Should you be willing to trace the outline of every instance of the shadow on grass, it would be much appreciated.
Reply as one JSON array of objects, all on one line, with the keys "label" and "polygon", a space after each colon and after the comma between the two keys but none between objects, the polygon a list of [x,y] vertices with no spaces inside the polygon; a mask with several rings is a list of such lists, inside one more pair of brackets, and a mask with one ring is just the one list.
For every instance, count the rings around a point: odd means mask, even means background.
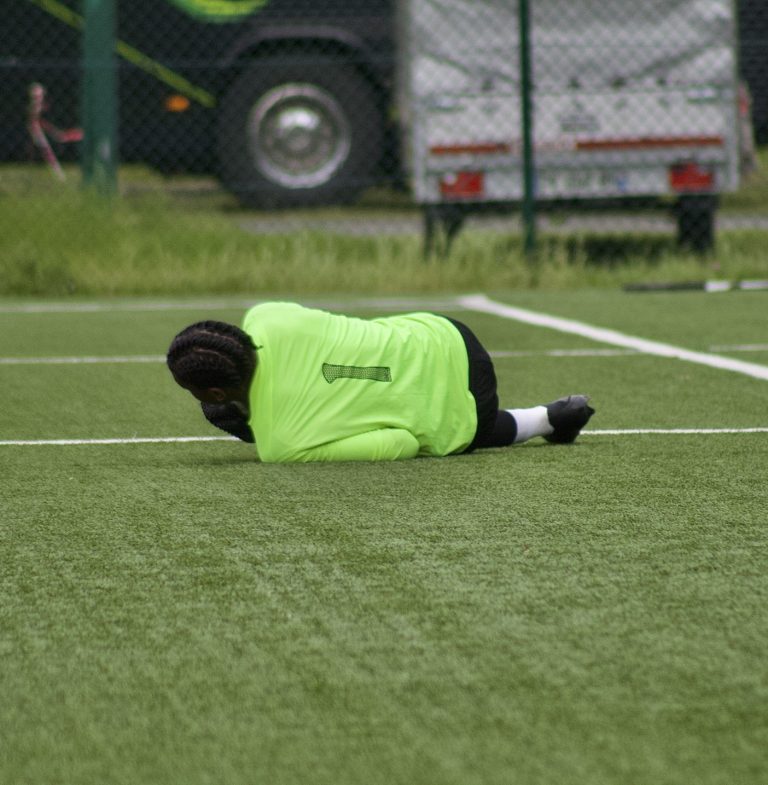
[{"label": "shadow on grass", "polygon": [[649,264],[658,263],[672,256],[680,255],[681,251],[674,237],[646,235],[620,235],[593,235],[558,237],[546,237],[541,240],[544,251],[549,254],[562,253],[569,263],[585,263],[591,265],[611,268],[635,262],[640,259]]}]

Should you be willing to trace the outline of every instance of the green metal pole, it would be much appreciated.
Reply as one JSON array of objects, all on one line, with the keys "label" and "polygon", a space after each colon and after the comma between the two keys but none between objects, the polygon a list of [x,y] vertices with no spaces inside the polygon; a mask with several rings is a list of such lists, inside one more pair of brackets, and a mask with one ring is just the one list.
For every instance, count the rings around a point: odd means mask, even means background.
[{"label": "green metal pole", "polygon": [[522,207],[524,234],[524,247],[527,257],[532,258],[536,249],[535,179],[535,171],[533,141],[533,121],[531,96],[532,90],[530,41],[530,17],[528,0],[519,0],[520,83],[521,99],[522,168],[523,172],[523,202]]},{"label": "green metal pole", "polygon": [[116,0],[84,0],[84,25],[82,51],[82,112],[84,135],[81,162],[83,182],[86,187],[93,186],[100,195],[108,196],[116,191],[117,145],[117,76],[115,54]]}]

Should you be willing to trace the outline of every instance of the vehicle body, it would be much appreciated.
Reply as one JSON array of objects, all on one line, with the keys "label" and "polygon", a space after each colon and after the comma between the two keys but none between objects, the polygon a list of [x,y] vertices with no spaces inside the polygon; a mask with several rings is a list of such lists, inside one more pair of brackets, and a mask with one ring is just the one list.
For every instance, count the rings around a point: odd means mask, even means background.
[{"label": "vehicle body", "polygon": [[[400,128],[405,126],[411,152],[411,99],[396,100],[395,73],[397,47],[416,45],[395,34],[396,0],[152,0],[118,2],[117,45],[120,94],[119,143],[122,160],[147,162],[165,171],[213,171],[247,204],[274,206],[348,201],[371,183],[401,180]],[[49,98],[48,118],[65,128],[80,123],[82,0],[16,0],[4,4],[4,29],[0,47],[0,160],[18,160],[29,156],[30,141],[25,123],[28,85],[42,82]],[[574,192],[573,179],[584,179],[584,167],[559,166],[568,150],[554,149],[566,139],[553,133],[550,122],[564,114],[574,132],[594,121],[594,106],[582,112],[580,94],[609,105],[625,94],[630,105],[612,119],[616,134],[626,134],[624,123],[661,98],[612,84],[599,95],[593,82],[605,62],[594,58],[581,63],[589,69],[587,82],[576,67],[568,72],[568,90],[557,80],[550,101],[539,86],[536,123],[539,140],[539,197],[561,199]],[[593,7],[631,10],[624,20],[652,34],[652,48],[660,42],[665,52],[672,32],[659,23],[648,25],[640,16],[668,19],[670,8],[709,7],[711,3],[677,2],[633,5],[615,1]],[[508,10],[504,25],[492,33],[503,38],[508,69],[516,68],[516,16]],[[495,2],[484,0],[464,33],[475,55],[488,46],[478,25]],[[539,48],[547,43],[537,19],[550,0],[533,3],[535,68],[542,69]],[[757,52],[753,45],[749,82],[757,111],[762,105]],[[480,114],[489,110],[488,99],[517,101],[516,95],[502,96],[500,84],[474,98]],[[762,0],[742,0],[741,31],[752,30],[750,19],[760,12]],[[503,111],[505,145],[517,132],[516,106]],[[598,181],[611,167],[576,192],[594,197],[607,191]],[[613,171],[614,189],[624,195],[650,189],[628,185]],[[497,150],[496,159],[506,167],[516,167],[512,150]],[[600,156],[613,159],[617,151],[581,150],[595,165]],[[669,92],[678,113],[691,108],[687,97]],[[586,2],[562,3],[568,19]],[[452,41],[461,29],[444,30],[449,18],[435,23]],[[439,162],[447,171],[456,165],[446,152]],[[717,155],[715,149],[696,149],[697,161],[703,156]],[[75,145],[59,152],[66,159],[77,155]],[[718,190],[724,184],[718,162]],[[491,113],[481,121],[497,123]],[[573,29],[590,33],[580,22]]]},{"label": "vehicle body", "polygon": [[[246,203],[275,205],[316,203],[348,198],[381,176],[386,151],[395,147],[389,138],[393,64],[393,13],[391,0],[329,0],[320,4],[306,0],[133,0],[117,3],[117,45],[120,100],[119,141],[122,160],[142,160],[166,170],[215,171]],[[29,147],[24,120],[29,83],[43,83],[50,99],[49,119],[72,126],[80,116],[82,2],[78,0],[15,0],[6,10],[0,57],[3,99],[0,103],[0,159],[23,159]]]},{"label": "vehicle body", "polygon": [[[596,5],[592,0],[539,0],[531,5],[532,92],[536,198],[543,202],[677,198],[682,233],[699,224],[700,244],[710,245],[716,194],[738,187],[740,145],[734,8],[731,0],[650,0],[644,3],[624,0]],[[399,8],[403,64],[400,74],[400,92],[409,167],[416,201],[424,205],[520,202],[523,196],[518,0],[402,0]]]}]

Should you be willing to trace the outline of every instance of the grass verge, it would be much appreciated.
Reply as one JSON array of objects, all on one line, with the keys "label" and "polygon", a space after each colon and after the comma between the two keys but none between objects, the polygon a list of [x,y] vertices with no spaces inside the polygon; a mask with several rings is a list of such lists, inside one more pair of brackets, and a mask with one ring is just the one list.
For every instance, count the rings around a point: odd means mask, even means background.
[{"label": "grass verge", "polygon": [[[260,236],[245,232],[235,223],[242,215],[222,192],[147,189],[137,173],[128,178],[124,196],[106,204],[80,192],[72,179],[53,194],[45,172],[14,169],[4,170],[0,182],[0,296],[224,294],[360,292],[376,293],[457,291],[466,289],[608,287],[651,279],[675,281],[717,277],[732,279],[768,277],[768,263],[764,254],[765,232],[752,230],[721,231],[715,253],[705,258],[679,251],[671,235],[607,232],[541,236],[536,264],[526,261],[520,237],[473,229],[461,233],[449,258],[423,259],[421,239],[416,234],[353,236],[310,227],[299,217],[274,213],[267,216],[276,229]],[[344,214],[364,222],[373,214],[366,206]],[[402,206],[383,213],[395,217]]]}]

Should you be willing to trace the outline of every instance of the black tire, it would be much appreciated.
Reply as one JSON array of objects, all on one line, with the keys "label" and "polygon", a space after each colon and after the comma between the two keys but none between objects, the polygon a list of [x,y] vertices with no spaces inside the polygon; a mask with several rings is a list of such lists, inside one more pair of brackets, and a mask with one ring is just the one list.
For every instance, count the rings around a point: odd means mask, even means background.
[{"label": "black tire", "polygon": [[680,197],[675,207],[677,218],[677,242],[680,247],[701,254],[709,253],[714,247],[715,239],[715,215],[717,204],[717,197],[710,195],[689,195]]},{"label": "black tire", "polygon": [[222,100],[217,129],[217,152],[221,181],[246,205],[269,207],[314,205],[349,201],[371,184],[382,154],[384,119],[370,83],[353,68],[327,56],[275,56],[255,60],[236,79]]}]

